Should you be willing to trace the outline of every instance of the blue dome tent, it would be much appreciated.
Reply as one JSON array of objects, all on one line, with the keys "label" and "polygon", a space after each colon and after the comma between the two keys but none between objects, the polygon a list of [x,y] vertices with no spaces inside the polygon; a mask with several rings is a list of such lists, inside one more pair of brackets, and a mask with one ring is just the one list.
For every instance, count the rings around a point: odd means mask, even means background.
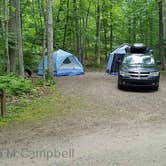
[{"label": "blue dome tent", "polygon": [[[53,58],[54,76],[71,76],[80,75],[84,74],[84,70],[82,65],[76,57],[70,53],[67,52],[62,50],[58,50],[53,53]],[[43,59],[42,59],[39,64],[38,69],[38,75],[41,76],[43,75]],[[48,67],[48,58],[46,55],[44,59],[44,64],[46,70]]]},{"label": "blue dome tent", "polygon": [[127,52],[126,53],[126,49],[130,48],[131,47],[127,44],[123,44],[123,45],[116,49],[112,52],[110,54],[107,62],[106,69],[106,73],[113,75],[117,75],[118,73],[118,67],[119,69],[117,61],[120,60],[122,60],[124,56]]}]

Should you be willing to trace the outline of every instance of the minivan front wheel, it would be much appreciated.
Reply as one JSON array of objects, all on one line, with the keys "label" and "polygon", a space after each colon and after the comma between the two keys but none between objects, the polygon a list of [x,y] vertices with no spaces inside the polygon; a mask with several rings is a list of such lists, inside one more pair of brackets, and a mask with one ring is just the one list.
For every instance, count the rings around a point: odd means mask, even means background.
[{"label": "minivan front wheel", "polygon": [[159,87],[159,85],[157,85],[153,87],[153,90],[158,91]]},{"label": "minivan front wheel", "polygon": [[120,84],[118,84],[118,89],[122,89],[122,85]]},{"label": "minivan front wheel", "polygon": [[123,85],[121,83],[120,79],[118,77],[118,89],[123,89]]},{"label": "minivan front wheel", "polygon": [[158,91],[159,87],[159,82],[156,82],[154,86],[153,85],[153,90]]}]

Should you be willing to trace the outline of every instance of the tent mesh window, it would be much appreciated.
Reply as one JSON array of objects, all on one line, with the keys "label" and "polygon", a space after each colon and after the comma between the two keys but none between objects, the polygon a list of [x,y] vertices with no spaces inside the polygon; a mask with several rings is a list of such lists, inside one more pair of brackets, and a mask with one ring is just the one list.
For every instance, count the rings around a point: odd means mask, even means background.
[{"label": "tent mesh window", "polygon": [[63,62],[63,64],[70,64],[71,62],[69,58],[66,58]]},{"label": "tent mesh window", "polygon": [[59,69],[63,70],[64,69],[80,69],[80,66],[79,65],[74,63],[72,57],[71,60],[68,56],[63,62],[60,67]]}]

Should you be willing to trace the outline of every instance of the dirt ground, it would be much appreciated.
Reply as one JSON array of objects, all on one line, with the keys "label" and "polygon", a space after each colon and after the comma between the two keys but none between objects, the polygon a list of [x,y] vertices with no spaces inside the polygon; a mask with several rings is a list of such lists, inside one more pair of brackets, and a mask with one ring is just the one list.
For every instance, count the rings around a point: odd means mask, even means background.
[{"label": "dirt ground", "polygon": [[117,90],[117,77],[112,77],[104,75],[102,72],[90,72],[83,76],[55,78],[59,88],[59,89],[64,96],[69,97],[76,98],[84,105],[78,110],[73,110],[72,116],[63,118],[63,117],[55,120],[53,118],[45,123],[33,125],[24,125],[15,127],[13,126],[7,129],[1,129],[0,138],[0,166],[57,166],[166,166],[166,80],[166,76],[162,75],[161,78],[159,91],[154,91],[135,89],[128,91]]}]

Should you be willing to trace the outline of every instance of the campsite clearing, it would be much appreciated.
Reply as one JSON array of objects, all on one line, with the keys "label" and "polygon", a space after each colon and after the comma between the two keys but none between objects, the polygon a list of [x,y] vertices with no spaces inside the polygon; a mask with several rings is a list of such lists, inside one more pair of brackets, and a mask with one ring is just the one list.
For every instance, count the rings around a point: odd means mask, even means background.
[{"label": "campsite clearing", "polygon": [[[90,72],[85,75],[76,77],[67,77],[55,78],[61,93],[65,96],[73,99],[77,98],[77,102],[80,102],[81,107],[77,107],[78,110],[72,110],[74,107],[69,105],[70,101],[65,101],[63,104],[68,106],[64,108],[70,111],[70,116],[63,114],[64,112],[57,117],[53,117],[45,122],[33,124],[14,125],[1,129],[0,142],[0,165],[11,165],[14,163],[18,166],[75,166],[138,166],[165,165],[166,161],[165,157],[166,153],[166,125],[165,121],[166,113],[166,101],[166,88],[165,84],[166,80],[166,75],[162,73],[159,92],[147,91],[121,91],[117,89],[117,77],[108,77],[99,72]],[[74,149],[74,155],[71,157],[58,157],[52,156],[52,152],[56,150],[60,152],[71,150],[69,149]],[[5,150],[10,150],[9,152],[13,152],[12,150],[16,150],[18,152],[16,157],[7,158],[5,155]],[[44,151],[49,153],[49,156],[34,156],[40,151]]]}]

